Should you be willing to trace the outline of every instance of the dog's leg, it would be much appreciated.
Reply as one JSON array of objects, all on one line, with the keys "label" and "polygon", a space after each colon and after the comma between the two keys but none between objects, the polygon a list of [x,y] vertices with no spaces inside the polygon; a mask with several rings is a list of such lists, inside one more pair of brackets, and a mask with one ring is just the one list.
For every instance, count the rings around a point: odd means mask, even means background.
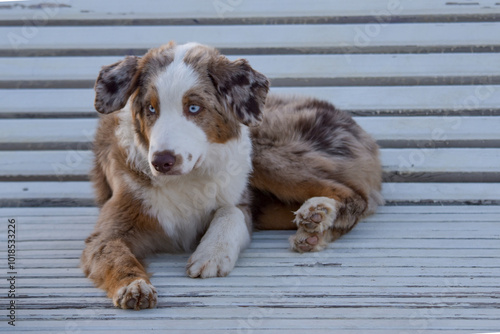
[{"label": "dog's leg", "polygon": [[[112,300],[115,306],[125,309],[135,309],[154,308],[157,303],[157,292],[151,284],[148,274],[138,258],[146,255],[154,243],[154,236],[158,234],[153,225],[149,227],[152,232],[148,234],[141,232],[137,225],[147,226],[148,221],[133,213],[133,206],[122,206],[122,210],[116,211],[116,204],[107,202],[102,209],[95,230],[86,240],[86,245],[81,258],[81,265],[86,275],[100,288],[104,289]],[[129,204],[130,201],[123,201]]]},{"label": "dog's leg", "polygon": [[209,227],[196,250],[190,258],[187,265],[187,274],[191,277],[195,278],[197,277],[204,278],[220,276],[226,276],[233,269],[241,250],[247,247],[250,241],[250,233],[244,212],[237,207],[223,207],[217,210]]},{"label": "dog's leg", "polygon": [[110,298],[112,299],[115,306],[125,309],[136,309],[155,308],[157,301],[157,293],[155,289],[152,285],[144,268],[134,255],[123,239],[117,238],[102,237],[97,231],[91,235],[86,241],[87,245],[82,256],[82,266],[86,275],[94,281],[97,286],[105,290]]}]

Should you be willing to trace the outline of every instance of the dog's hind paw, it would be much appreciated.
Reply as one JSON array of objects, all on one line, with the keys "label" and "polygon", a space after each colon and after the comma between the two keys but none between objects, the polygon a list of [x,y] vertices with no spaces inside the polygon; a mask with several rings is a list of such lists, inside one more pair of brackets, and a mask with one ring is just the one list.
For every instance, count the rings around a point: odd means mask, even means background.
[{"label": "dog's hind paw", "polygon": [[299,252],[311,252],[320,251],[327,247],[328,242],[327,238],[328,230],[332,228],[337,215],[336,202],[334,199],[326,197],[313,197],[306,201],[295,213],[295,217],[294,221],[297,225],[298,229],[296,234],[289,239],[292,250]]},{"label": "dog's hind paw", "polygon": [[336,202],[334,199],[326,197],[313,197],[306,201],[295,213],[295,217],[294,221],[297,225],[298,229],[302,229],[310,233],[322,233],[333,227],[337,215]]}]

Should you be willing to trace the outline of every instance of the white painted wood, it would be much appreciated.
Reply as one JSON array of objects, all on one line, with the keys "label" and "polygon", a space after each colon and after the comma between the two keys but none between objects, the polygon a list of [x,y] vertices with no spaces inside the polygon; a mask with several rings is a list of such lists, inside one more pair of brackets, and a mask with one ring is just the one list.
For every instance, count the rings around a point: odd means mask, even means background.
[{"label": "white painted wood", "polygon": [[[433,202],[446,201],[476,201],[480,200],[489,201],[500,201],[500,187],[494,183],[385,183],[383,186],[383,195],[386,200],[392,202],[408,202],[429,201]],[[92,185],[88,182],[0,182],[0,200],[17,200],[21,201],[25,199],[85,199],[90,201],[93,197]]]},{"label": "white painted wood", "polygon": [[[492,249],[500,251],[500,247],[498,239],[451,239],[447,240],[435,239],[408,239],[388,238],[360,239],[349,235],[338,240],[330,246],[333,249],[348,247],[391,249],[400,249],[404,250],[409,249],[427,248],[440,249]],[[51,249],[70,250],[82,249],[84,240],[87,235],[83,235],[77,240],[57,240],[57,242],[47,242],[47,240],[18,242],[22,248],[28,250],[47,250]],[[286,237],[280,240],[254,240],[252,246],[267,249],[270,253],[274,250],[288,250],[290,246]],[[259,275],[256,273],[249,273],[245,272],[242,276],[249,275]],[[375,274],[372,270],[371,274]]]},{"label": "white painted wood", "polygon": [[88,182],[12,182],[0,182],[0,199],[13,199],[34,198],[39,199],[62,198],[76,198],[80,199],[84,198],[89,200],[93,195],[92,185]]},{"label": "white painted wood", "polygon": [[91,151],[81,150],[67,150],[63,151],[0,151],[0,176],[5,176],[9,175],[13,177],[22,176],[55,176],[61,179],[66,176],[84,176],[88,175],[92,167],[94,156]]},{"label": "white painted wood", "polygon": [[384,171],[389,172],[398,171],[402,173],[417,173],[424,172],[439,173],[460,172],[464,173],[485,172],[500,172],[500,149],[487,149],[483,148],[475,149],[465,149],[446,148],[442,149],[429,149],[425,150],[419,149],[381,149],[381,158]]},{"label": "white painted wood", "polygon": [[[329,319],[333,318],[342,319],[363,319],[375,317],[383,319],[406,318],[413,312],[419,313],[416,308],[406,309],[384,307],[376,308],[369,310],[361,308],[355,313],[350,308],[344,308],[339,306],[338,308],[326,308],[320,312],[316,309],[301,308],[299,309],[272,309],[268,307],[262,307],[262,317],[265,318],[279,317],[283,319],[307,317],[316,317],[320,319]],[[158,319],[181,318],[219,318],[223,319],[228,317],[227,308],[214,306],[209,309],[201,307],[199,308],[186,308],[171,306],[166,313],[164,309],[150,310],[150,316]],[[37,314],[41,317],[48,316],[72,317],[70,318],[82,319],[95,316],[96,310],[88,309],[74,310],[76,309],[62,309],[60,310],[38,310]],[[467,308],[443,308],[439,310],[442,317],[452,318],[458,314],[462,314],[467,313]],[[111,309],[101,316],[105,318],[120,319],[124,320],[131,316],[129,312],[125,312]],[[248,307],[250,308],[234,308],[230,311],[236,318],[244,317],[259,309]],[[496,314],[492,310],[486,309],[479,309],[478,318],[489,319],[495,319]],[[415,319],[420,319],[425,318],[423,313],[415,314]],[[412,292],[413,288],[407,288]]]},{"label": "white painted wood", "polygon": [[30,119],[7,119],[0,122],[0,143],[34,143],[38,142],[47,143],[85,143],[92,142],[94,137],[97,124],[97,119],[38,119],[34,120]]},{"label": "white painted wood", "polygon": [[[446,259],[453,258],[469,259],[473,264],[477,258],[492,259],[492,264],[498,253],[498,249],[466,249],[462,250],[454,249],[424,249],[420,248],[410,249],[399,249],[389,252],[385,249],[360,248],[355,251],[347,247],[345,248],[335,248],[333,253],[326,251],[312,257],[301,256],[301,261],[298,260],[296,253],[285,248],[281,249],[256,249],[256,248],[245,250],[241,255],[240,259],[261,259],[265,262],[268,259],[276,261],[283,261],[288,259],[297,260],[298,267],[305,263],[309,266],[311,262],[306,261],[339,259],[339,261],[346,259],[361,258],[371,261],[371,259],[387,259],[388,264],[392,258],[400,258],[410,263],[414,259],[425,258],[431,261],[440,259],[449,263]],[[79,261],[81,254],[81,249],[65,250],[56,249],[52,250],[30,250],[28,249],[23,251],[23,259],[29,260],[34,259],[38,260],[43,259],[53,260],[54,264],[67,260],[75,261]],[[161,255],[159,259],[164,259]]]},{"label": "white painted wood", "polygon": [[28,31],[22,27],[0,27],[0,51],[39,50],[47,51],[64,50],[78,50],[83,51],[116,49],[120,50],[147,49],[158,46],[172,40],[182,43],[195,41],[220,48],[235,49],[277,48],[303,50],[308,48],[333,49],[346,52],[368,52],[373,49],[388,52],[396,50],[416,50],[430,48],[472,47],[492,45],[497,47],[500,42],[495,32],[499,30],[500,23],[414,23],[381,25],[373,21],[373,24],[313,25],[232,25],[229,30],[227,26],[116,26],[56,27],[38,26],[35,32]]},{"label": "white painted wood", "polygon": [[[247,279],[230,275],[224,278],[217,278],[205,280],[196,280],[186,277],[159,277],[157,272],[152,278],[152,282],[157,288],[162,287],[173,290],[178,286],[202,289],[224,286],[251,286],[258,288],[257,282],[265,282],[265,286],[274,287],[279,290],[281,286],[296,284],[300,281],[304,285],[322,286],[330,289],[341,286],[360,286],[371,287],[375,290],[381,290],[388,286],[401,286],[440,287],[445,291],[450,288],[447,284],[454,283],[453,287],[484,287],[498,286],[498,277],[474,277],[472,272],[469,277],[395,277],[391,278],[374,275],[370,277],[341,277],[337,279],[333,271],[323,277],[314,277],[311,283],[307,279],[307,268],[299,267],[291,267],[289,271],[284,271],[276,277],[264,277],[258,278],[252,277]],[[76,287],[93,287],[92,282],[82,276],[71,278],[66,277],[58,278],[27,278],[22,281],[27,286],[37,286],[49,289],[68,285]],[[492,304],[485,304],[486,309],[496,306],[493,300]],[[69,299],[66,304],[69,308],[75,305]],[[110,308],[109,302],[100,306],[100,308]],[[296,277],[301,272],[303,277]],[[426,304],[425,308],[431,307]]]},{"label": "white painted wood", "polygon": [[383,186],[383,196],[388,201],[405,201],[414,202],[417,197],[421,201],[437,202],[449,200],[462,202],[464,201],[475,202],[483,200],[488,201],[496,201],[500,199],[500,187],[494,183],[420,183],[385,183]]},{"label": "white painted wood", "polygon": [[392,3],[382,0],[365,1],[361,0],[352,0],[348,2],[339,0],[320,0],[313,3],[304,0],[274,1],[257,0],[249,1],[225,1],[215,2],[199,0],[190,0],[179,2],[174,0],[158,1],[147,0],[143,2],[110,0],[104,2],[96,0],[58,0],[56,8],[45,8],[37,5],[45,3],[41,1],[29,1],[26,5],[10,3],[0,10],[0,20],[21,20],[25,17],[33,17],[48,20],[106,20],[115,19],[119,20],[128,19],[176,19],[185,18],[190,20],[207,18],[216,19],[249,18],[311,17],[360,16],[393,15],[401,16],[410,15],[426,16],[439,15],[468,15],[500,13],[500,8],[493,3],[465,1],[459,2],[438,2],[431,0],[423,0],[416,2],[409,0],[402,0]]},{"label": "white painted wood", "polygon": [[[271,92],[282,94],[294,94],[304,96],[311,96],[327,100],[343,110],[365,111],[391,111],[436,110],[452,112],[460,112],[484,110],[500,110],[500,85],[474,85],[452,86],[387,86],[375,87],[371,86],[355,87],[272,87]],[[0,89],[0,114],[31,114],[42,115],[43,113],[58,114],[58,113],[95,115],[94,102],[95,94],[93,89]]]},{"label": "white painted wood", "polygon": [[[232,54],[271,54],[266,56],[249,56],[253,66],[269,75],[275,82],[275,92],[312,95],[329,100],[341,108],[357,112],[390,112],[401,117],[356,117],[357,121],[387,147],[430,147],[426,149],[387,148],[382,150],[383,169],[421,174],[459,175],[499,173],[500,116],[483,116],[500,110],[499,86],[477,86],[483,83],[497,83],[500,72],[496,50],[500,47],[499,22],[471,22],[493,19],[500,14],[500,5],[494,1],[376,0],[289,1],[189,0],[182,2],[66,0],[51,4],[37,0],[0,4],[0,22],[38,18],[38,25],[29,31],[24,22],[0,27],[0,80],[3,87],[44,87],[90,87],[101,65],[109,64],[118,57],[61,57],[73,55],[124,54],[154,47],[172,38],[182,41],[196,40],[230,50]],[[99,213],[95,207],[32,208],[0,208],[0,220],[17,219],[18,321],[15,331],[41,333],[66,332],[133,333],[153,330],[196,333],[369,333],[373,334],[498,332],[500,206],[412,205],[433,202],[461,203],[482,201],[500,203],[500,188],[497,183],[384,183],[384,198],[405,206],[385,206],[323,252],[301,255],[290,251],[287,239],[294,231],[256,231],[250,248],[244,251],[234,271],[228,277],[197,281],[186,277],[184,267],[189,255],[160,255],[147,261],[160,297],[159,309],[142,312],[127,312],[113,308],[109,299],[78,268],[80,253]],[[70,146],[74,151],[0,151],[0,176],[16,175],[39,178],[59,176],[55,163],[68,167],[60,172],[72,178],[87,174],[92,156],[84,144],[92,141],[96,120],[76,117],[95,115],[92,89],[0,89],[0,102],[0,125],[1,149],[65,149]],[[0,203],[8,205],[68,205],[73,202],[91,204],[92,192],[89,182],[0,182]],[[82,26],[78,24],[116,24],[139,19],[142,24],[157,23],[169,25]],[[375,15],[396,6],[387,24],[378,24]],[[259,25],[263,22],[301,22],[329,24]],[[19,55],[62,55],[54,58],[10,58]],[[43,117],[64,116],[57,119],[15,119],[34,115]],[[0,239],[3,246],[7,236],[4,223]],[[0,325],[0,332],[11,333],[12,327]],[[5,275],[7,262],[0,262],[0,271]],[[229,5],[222,14],[215,5]],[[0,247],[0,256],[6,260],[6,248]],[[188,25],[195,19],[208,25]],[[46,26],[46,15],[56,26]],[[413,116],[432,112],[434,117]],[[330,24],[339,21],[359,24]],[[422,23],[398,23],[408,20]],[[289,55],[272,55],[276,51]]]},{"label": "white painted wood", "polygon": [[[402,173],[403,177],[407,173],[448,173],[452,172],[465,174],[480,173],[500,173],[500,149],[479,148],[475,149],[464,149],[446,148],[444,149],[381,149],[381,157],[383,169],[386,173]],[[63,151],[0,151],[0,177],[14,179],[20,177],[53,177],[61,179],[74,176],[85,178],[89,173],[93,164],[93,155],[91,151],[83,150],[67,150]]]},{"label": "white painted wood", "polygon": [[[315,319],[314,321],[306,322],[302,319],[274,319],[270,321],[263,319],[258,319],[260,326],[269,330],[281,330],[289,333],[289,330],[302,331],[309,329],[314,330],[318,329],[323,333],[328,333],[325,328],[338,330],[351,329],[355,328],[358,332],[367,329],[385,329],[386,320],[373,319],[366,322],[357,321],[353,325],[353,320],[333,319],[324,320],[320,319]],[[207,330],[230,330],[238,327],[240,331],[248,330],[253,332],[253,326],[248,325],[248,321],[254,321],[249,317],[241,319],[203,319],[203,321],[195,321],[188,319],[179,320],[175,319],[157,320],[153,319],[148,320],[148,328],[152,330],[163,330],[167,328],[174,331],[178,330],[187,331],[198,330],[204,332]],[[140,322],[124,322],[120,320],[99,320],[89,321],[75,320],[70,322],[77,328],[83,327],[93,332],[97,330],[106,331],[111,325],[117,331],[134,329],[137,331],[144,331],[143,326]],[[434,319],[428,329],[433,330],[450,330],[462,327],[470,328],[471,324],[469,320],[458,319],[450,322],[450,319]],[[41,325],[34,321],[27,322],[20,328],[38,331],[41,327],[46,330],[57,330],[60,326],[60,322],[47,320]],[[400,330],[410,330],[417,326],[411,325],[409,319],[398,319],[392,321],[392,325]],[[488,330],[495,327],[497,323],[495,320],[481,320],[483,321],[472,322],[476,325],[475,330]],[[299,305],[301,299],[296,298],[293,303],[289,302],[291,307]],[[191,306],[210,306],[203,303],[195,303]],[[244,300],[241,303],[235,302],[236,306],[243,306]],[[310,302],[311,300],[304,299],[304,303]],[[387,301],[384,306],[390,306]],[[418,302],[413,305],[417,306]]]},{"label": "white painted wood", "polygon": [[[290,81],[294,79],[326,79],[343,81],[348,84],[350,80],[357,79],[380,78],[374,85],[383,84],[385,79],[381,78],[391,78],[397,84],[417,83],[421,80],[431,78],[456,78],[469,77],[496,76],[500,74],[500,55],[493,53],[481,53],[477,54],[465,53],[446,53],[442,54],[406,54],[382,55],[378,54],[362,55],[355,54],[348,57],[344,55],[247,55],[229,56],[230,59],[246,58],[253,68],[263,73],[272,80]],[[102,66],[114,63],[124,57],[111,56],[113,57],[27,57],[5,58],[0,62],[1,80],[4,82],[35,81],[95,81]]]},{"label": "white painted wood", "polygon": [[[414,141],[425,141],[432,147],[436,142],[469,141],[498,141],[500,137],[500,117],[470,117],[466,116],[430,117],[403,117],[390,116],[386,117],[353,117],[359,124],[379,141],[401,143],[397,146],[407,146]],[[13,143],[17,144],[56,143],[63,145],[67,143],[87,143],[93,141],[97,119],[5,119],[0,122],[0,144],[6,144]]]},{"label": "white painted wood", "polygon": [[[466,206],[460,205],[438,206],[422,206],[383,206],[378,208],[377,215],[367,218],[366,221],[379,221],[416,222],[422,223],[428,220],[438,220],[442,222],[469,221],[472,217],[476,217],[477,221],[497,221],[500,213],[500,206],[493,205],[489,206]],[[28,223],[39,221],[39,219],[46,220],[50,222],[58,222],[57,217],[62,216],[70,217],[75,216],[76,218],[83,217],[85,218],[98,216],[98,209],[93,207],[92,208],[80,207],[57,208],[41,207],[31,207],[27,208],[0,208],[0,219],[15,216],[15,218],[26,220]],[[54,221],[51,217],[55,217]]]},{"label": "white painted wood", "polygon": [[[241,256],[238,261],[238,268],[245,268],[268,267],[281,267],[287,269],[292,266],[299,267],[336,267],[350,268],[354,267],[359,268],[383,267],[392,268],[408,268],[406,267],[419,268],[423,267],[430,268],[440,268],[444,267],[463,268],[499,268],[498,264],[491,259],[475,259],[473,264],[471,258],[445,257],[436,257],[432,258],[422,257],[411,257],[411,264],[408,258],[398,257],[390,258],[392,257],[374,257],[366,258],[366,254],[362,254],[360,258],[338,257],[333,260],[330,253],[328,257],[324,256],[312,258],[282,257],[278,253],[275,257],[269,258],[261,258]],[[49,267],[54,269],[59,268],[66,268],[78,266],[79,257],[54,260],[53,258],[39,259],[34,258],[27,259],[23,257],[18,262],[19,266],[25,269],[32,269]],[[158,258],[148,262],[148,270],[156,272],[174,267],[185,268],[189,256],[182,257],[167,255],[162,255]],[[68,287],[61,287],[67,291]],[[39,288],[32,288],[29,290],[35,290]],[[3,265],[4,270],[7,266]],[[496,289],[500,292],[500,288]]]},{"label": "white painted wood", "polygon": [[[432,229],[430,225],[423,228],[414,228],[405,226],[404,230],[398,229],[398,225],[394,224],[387,226],[380,224],[374,224],[370,227],[363,226],[354,232],[352,238],[361,239],[367,239],[380,238],[395,239],[399,238],[408,239],[438,239],[442,240],[459,239],[500,239],[500,231],[494,222],[487,224],[475,222],[474,226],[478,225],[478,228],[470,229],[470,223],[457,224],[457,227],[453,226],[447,226],[440,229]],[[23,224],[24,228],[28,228],[30,233],[23,233],[23,242],[30,241],[38,241],[71,240],[78,241],[82,239],[82,235],[88,235],[92,232],[93,226],[98,219],[94,218],[91,223],[81,224],[82,228],[76,224],[71,230],[62,232],[60,231],[62,224],[52,228],[42,228],[40,224],[33,226]],[[264,238],[255,237],[254,240],[260,241],[264,244],[272,240],[287,240],[294,232],[287,232],[286,234]],[[429,221],[429,223],[436,223],[436,221]],[[2,236],[0,240],[7,240]],[[278,266],[280,262],[275,260]],[[458,231],[458,227],[463,228]],[[439,265],[444,266],[441,262]],[[181,266],[185,266],[184,262]]]}]

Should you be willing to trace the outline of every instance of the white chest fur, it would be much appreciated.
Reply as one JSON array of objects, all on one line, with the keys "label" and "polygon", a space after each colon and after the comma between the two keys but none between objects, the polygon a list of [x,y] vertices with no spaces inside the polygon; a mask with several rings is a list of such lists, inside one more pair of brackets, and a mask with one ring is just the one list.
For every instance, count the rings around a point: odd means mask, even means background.
[{"label": "white chest fur", "polygon": [[244,191],[247,186],[248,176],[251,171],[251,142],[246,128],[242,128],[242,135],[239,139],[230,141],[224,144],[211,144],[203,163],[196,169],[187,175],[173,176],[166,182],[139,191],[139,196],[143,202],[143,207],[148,215],[157,218],[167,235],[176,242],[178,247],[184,250],[190,250],[194,248],[198,236],[206,230],[212,219],[216,210],[223,207],[234,206],[238,204]]}]

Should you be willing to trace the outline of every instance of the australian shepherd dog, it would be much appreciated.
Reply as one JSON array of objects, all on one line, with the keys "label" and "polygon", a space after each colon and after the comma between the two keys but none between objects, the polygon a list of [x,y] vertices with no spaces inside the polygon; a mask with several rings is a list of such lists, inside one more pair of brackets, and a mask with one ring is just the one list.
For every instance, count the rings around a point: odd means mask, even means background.
[{"label": "australian shepherd dog", "polygon": [[91,175],[100,212],[94,232],[87,238],[81,261],[85,274],[107,293],[117,307],[136,310],[156,307],[157,293],[142,262],[146,255],[158,252],[193,252],[186,266],[187,276],[203,278],[228,275],[235,265],[240,252],[250,244],[252,229],[298,229],[290,240],[291,249],[298,252],[322,251],[328,244],[353,228],[359,220],[373,213],[383,201],[381,195],[381,170],[378,145],[347,113],[337,110],[330,103],[312,98],[268,95],[269,80],[242,59],[231,61],[214,48],[194,43],[178,45],[172,42],[148,52],[143,57],[129,56],[118,62],[102,68],[95,84],[95,108],[101,115],[94,143],[95,163]]}]

